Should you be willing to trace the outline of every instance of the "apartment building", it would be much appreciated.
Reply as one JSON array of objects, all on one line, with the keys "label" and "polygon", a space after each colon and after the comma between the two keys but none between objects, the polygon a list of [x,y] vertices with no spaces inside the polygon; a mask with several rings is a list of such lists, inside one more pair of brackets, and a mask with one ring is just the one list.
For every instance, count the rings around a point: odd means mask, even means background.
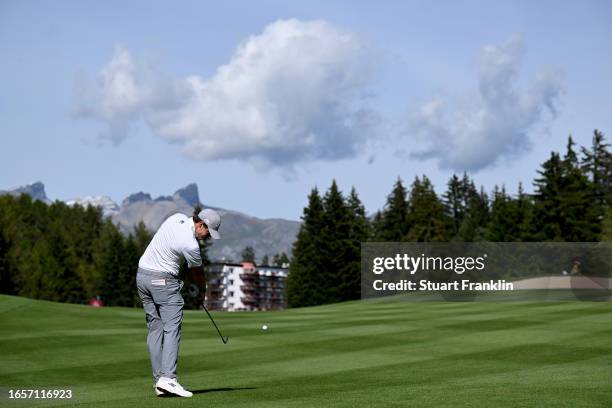
[{"label": "apartment building", "polygon": [[249,262],[236,263],[220,262],[214,262],[206,267],[208,283],[205,302],[208,309],[215,310],[238,311],[277,310],[286,308],[286,297],[285,292],[288,268],[284,268],[268,266],[257,266]]}]

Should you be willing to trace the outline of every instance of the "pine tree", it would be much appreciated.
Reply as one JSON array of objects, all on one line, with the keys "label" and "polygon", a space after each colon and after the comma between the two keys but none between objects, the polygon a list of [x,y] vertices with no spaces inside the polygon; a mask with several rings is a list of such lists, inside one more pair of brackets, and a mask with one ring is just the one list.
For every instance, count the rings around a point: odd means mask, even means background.
[{"label": "pine tree", "polygon": [[379,210],[377,210],[372,217],[371,222],[373,238],[374,240],[378,240],[379,239],[378,235],[378,231],[382,231],[382,212]]},{"label": "pine tree", "polygon": [[368,241],[372,236],[372,227],[366,215],[365,208],[360,200],[354,187],[353,187],[347,199],[346,205],[349,211],[350,222],[349,234],[346,243],[346,254],[345,267],[341,269],[341,300],[350,300],[359,299],[361,294],[361,243]]},{"label": "pine tree", "polygon": [[403,240],[406,236],[410,228],[408,217],[408,213],[407,192],[400,178],[398,178],[391,193],[387,198],[385,207],[381,214],[380,219],[374,224],[376,228],[375,235],[375,239],[379,241],[397,242]]},{"label": "pine tree", "polygon": [[94,254],[95,263],[100,275],[100,289],[101,295],[105,303],[112,306],[120,304],[124,299],[119,286],[117,282],[125,280],[123,272],[125,258],[121,255],[124,249],[123,238],[120,233],[109,219],[103,224],[100,236],[96,245],[96,250]]},{"label": "pine tree", "polygon": [[373,228],[366,215],[365,208],[358,196],[355,188],[353,186],[347,200],[347,204],[352,217],[351,230],[351,236],[359,240],[359,242],[363,242],[372,238],[373,234]]},{"label": "pine tree", "polygon": [[591,150],[584,147],[580,148],[583,156],[581,163],[581,169],[587,174],[594,185],[594,197],[597,203],[604,206],[612,204],[612,152],[609,151],[610,144],[606,143],[604,134],[596,129],[593,136]]},{"label": "pine tree", "polygon": [[242,261],[245,262],[252,262],[252,264],[255,260],[255,252],[252,246],[249,246],[245,247],[242,253]]},{"label": "pine tree", "polygon": [[97,285],[99,281],[94,259],[94,247],[103,222],[103,214],[101,208],[89,206],[83,209],[78,206],[70,208],[68,217],[73,220],[71,232],[71,245],[75,247],[75,252],[77,260],[76,273],[80,280],[85,299],[89,299],[96,295],[98,290]]},{"label": "pine tree", "polygon": [[266,253],[262,259],[261,264],[263,266],[269,266],[269,258],[267,254]]},{"label": "pine tree", "polygon": [[492,196],[491,211],[491,219],[488,228],[487,240],[495,242],[507,242],[516,240],[516,224],[514,218],[514,211],[511,198],[507,194],[504,185],[501,189],[495,184]]},{"label": "pine tree", "polygon": [[565,220],[565,227],[563,231],[564,240],[572,242],[593,241],[597,241],[601,232],[601,223],[605,210],[604,203],[597,201],[595,184],[589,180],[587,176],[580,167],[577,156],[573,148],[575,144],[571,136],[568,137],[567,150],[563,160],[564,182],[561,199],[562,203],[562,215]]},{"label": "pine tree", "polygon": [[320,304],[324,302],[323,292],[319,290],[319,286],[323,284],[321,271],[324,266],[319,249],[322,245],[322,240],[321,232],[323,228],[323,203],[317,189],[313,188],[308,198],[308,206],[304,208],[301,224],[296,241],[294,242],[287,283],[287,298],[289,306],[298,307]]},{"label": "pine tree", "polygon": [[27,271],[27,275],[22,272],[23,277],[18,295],[38,299],[42,299],[54,301],[66,301],[61,296],[63,282],[61,280],[62,272],[62,267],[54,256],[48,245],[48,241],[39,240],[33,243],[33,246],[29,249],[27,258],[21,262],[22,271]]},{"label": "pine tree", "polygon": [[408,221],[410,229],[405,238],[406,241],[419,242],[448,241],[450,235],[449,220],[445,214],[444,207],[442,203],[435,193],[433,186],[427,176],[423,175],[423,181],[416,177],[411,187],[408,212],[409,214]]},{"label": "pine tree", "polygon": [[463,199],[462,184],[456,174],[453,174],[447,185],[447,190],[443,195],[443,203],[446,215],[451,219],[451,232],[454,237],[458,232],[464,217],[464,210]]},{"label": "pine tree", "polygon": [[151,240],[153,236],[146,226],[142,220],[134,227],[133,234],[139,257],[143,254]]},{"label": "pine tree", "polygon": [[595,203],[593,184],[578,166],[578,161],[573,148],[574,143],[570,135],[568,139],[567,151],[562,161],[558,153],[552,152],[550,157],[542,166],[542,170],[537,171],[542,176],[534,181],[536,191],[534,195],[535,203],[535,224],[536,232],[533,237],[539,240],[566,241],[574,242],[589,241],[596,241],[601,230],[601,219],[603,215],[603,208]]},{"label": "pine tree", "polygon": [[323,275],[323,279],[321,283],[321,289],[324,294],[324,299],[323,303],[333,303],[343,300],[343,286],[342,277],[351,273],[345,269],[351,267],[346,265],[351,258],[350,238],[351,226],[351,215],[345,201],[345,200],[334,179],[323,200],[323,226],[321,233],[323,239],[321,247],[319,247],[324,264],[322,269]]},{"label": "pine tree", "polygon": [[47,233],[49,248],[57,262],[59,275],[52,279],[63,282],[58,293],[59,299],[69,302],[77,303],[85,297],[84,285],[78,273],[83,260],[84,262],[91,261],[91,237],[85,236],[82,232],[84,228],[82,222],[85,211],[81,206],[73,209],[62,202],[57,201],[48,207],[49,217],[47,224]]},{"label": "pine tree", "polygon": [[113,299],[115,305],[131,307],[139,304],[135,279],[137,271],[137,267],[140,256],[137,242],[131,234],[126,239],[122,239],[123,247],[120,258],[120,264],[117,273],[115,287],[116,299]]},{"label": "pine tree", "polygon": [[480,214],[478,219],[479,231],[478,236],[480,241],[480,238],[485,239],[486,235],[487,226],[490,220],[491,214],[491,209],[490,211],[491,204],[488,196],[483,186],[481,186],[478,200],[481,204],[480,210]]},{"label": "pine tree", "polygon": [[465,219],[468,215],[472,202],[478,195],[476,188],[473,181],[469,177],[465,171],[460,182],[460,201],[462,216],[461,222],[458,229],[460,229]]},{"label": "pine tree", "polygon": [[276,266],[285,268],[290,262],[290,260],[289,258],[285,252],[281,252],[279,256],[278,261]]},{"label": "pine tree", "polygon": [[533,218],[533,206],[528,195],[524,193],[521,182],[519,184],[517,197],[513,198],[507,194],[504,185],[500,190],[498,186],[494,186],[493,199],[491,206],[491,218],[487,230],[486,238],[490,241],[497,242],[519,242],[528,240],[532,233],[530,231]]},{"label": "pine tree", "polygon": [[488,198],[482,186],[479,194],[473,181],[464,172],[464,176],[461,182],[462,202],[462,210],[463,216],[458,230],[452,240],[454,241],[467,242],[480,241],[484,240],[486,226],[489,220]]},{"label": "pine tree", "polygon": [[534,236],[533,225],[535,224],[534,215],[534,205],[533,200],[529,194],[525,193],[521,182],[519,182],[517,196],[515,204],[516,224],[518,227],[517,236],[517,240],[522,241],[532,241]]},{"label": "pine tree", "polygon": [[563,220],[561,218],[561,204],[560,200],[563,187],[563,170],[559,154],[555,152],[551,152],[550,158],[542,164],[542,169],[537,171],[541,177],[534,180],[535,194],[534,193],[535,203],[536,221],[534,237],[537,241],[562,241]]}]

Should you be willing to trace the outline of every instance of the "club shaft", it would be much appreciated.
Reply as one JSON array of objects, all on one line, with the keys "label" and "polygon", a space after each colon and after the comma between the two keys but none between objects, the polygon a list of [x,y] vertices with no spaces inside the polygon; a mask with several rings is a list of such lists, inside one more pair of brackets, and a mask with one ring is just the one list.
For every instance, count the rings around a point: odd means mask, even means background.
[{"label": "club shaft", "polygon": [[204,304],[202,304],[202,306],[216,329],[224,344],[228,340],[222,335],[211,314],[210,314],[208,310]]}]

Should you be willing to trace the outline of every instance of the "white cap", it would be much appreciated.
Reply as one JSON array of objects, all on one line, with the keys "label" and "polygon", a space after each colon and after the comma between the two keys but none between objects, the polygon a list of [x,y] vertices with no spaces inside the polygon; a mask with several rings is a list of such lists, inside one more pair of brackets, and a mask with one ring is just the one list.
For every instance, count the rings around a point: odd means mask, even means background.
[{"label": "white cap", "polygon": [[198,213],[198,218],[204,222],[208,228],[208,229],[213,239],[220,239],[221,237],[218,231],[221,224],[221,219],[219,214],[215,211],[211,209],[204,209]]}]

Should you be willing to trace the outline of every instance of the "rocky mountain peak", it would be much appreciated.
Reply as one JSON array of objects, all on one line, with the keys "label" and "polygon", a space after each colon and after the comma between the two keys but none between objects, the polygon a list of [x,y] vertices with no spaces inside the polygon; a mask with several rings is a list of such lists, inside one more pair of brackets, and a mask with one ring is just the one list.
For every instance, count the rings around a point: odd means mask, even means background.
[{"label": "rocky mountain peak", "polygon": [[192,183],[178,190],[174,193],[174,197],[183,199],[186,203],[193,207],[200,203],[199,194],[197,184]]},{"label": "rocky mountain peak", "polygon": [[142,192],[138,192],[130,195],[122,201],[122,206],[126,206],[137,202],[146,201],[151,201],[152,199],[150,194]]},{"label": "rocky mountain peak", "polygon": [[39,200],[46,203],[50,203],[51,202],[46,195],[44,183],[40,182],[35,182],[35,183],[21,187],[10,190],[0,191],[0,194],[9,194],[14,196],[18,196],[22,194],[27,194],[35,200]]}]

